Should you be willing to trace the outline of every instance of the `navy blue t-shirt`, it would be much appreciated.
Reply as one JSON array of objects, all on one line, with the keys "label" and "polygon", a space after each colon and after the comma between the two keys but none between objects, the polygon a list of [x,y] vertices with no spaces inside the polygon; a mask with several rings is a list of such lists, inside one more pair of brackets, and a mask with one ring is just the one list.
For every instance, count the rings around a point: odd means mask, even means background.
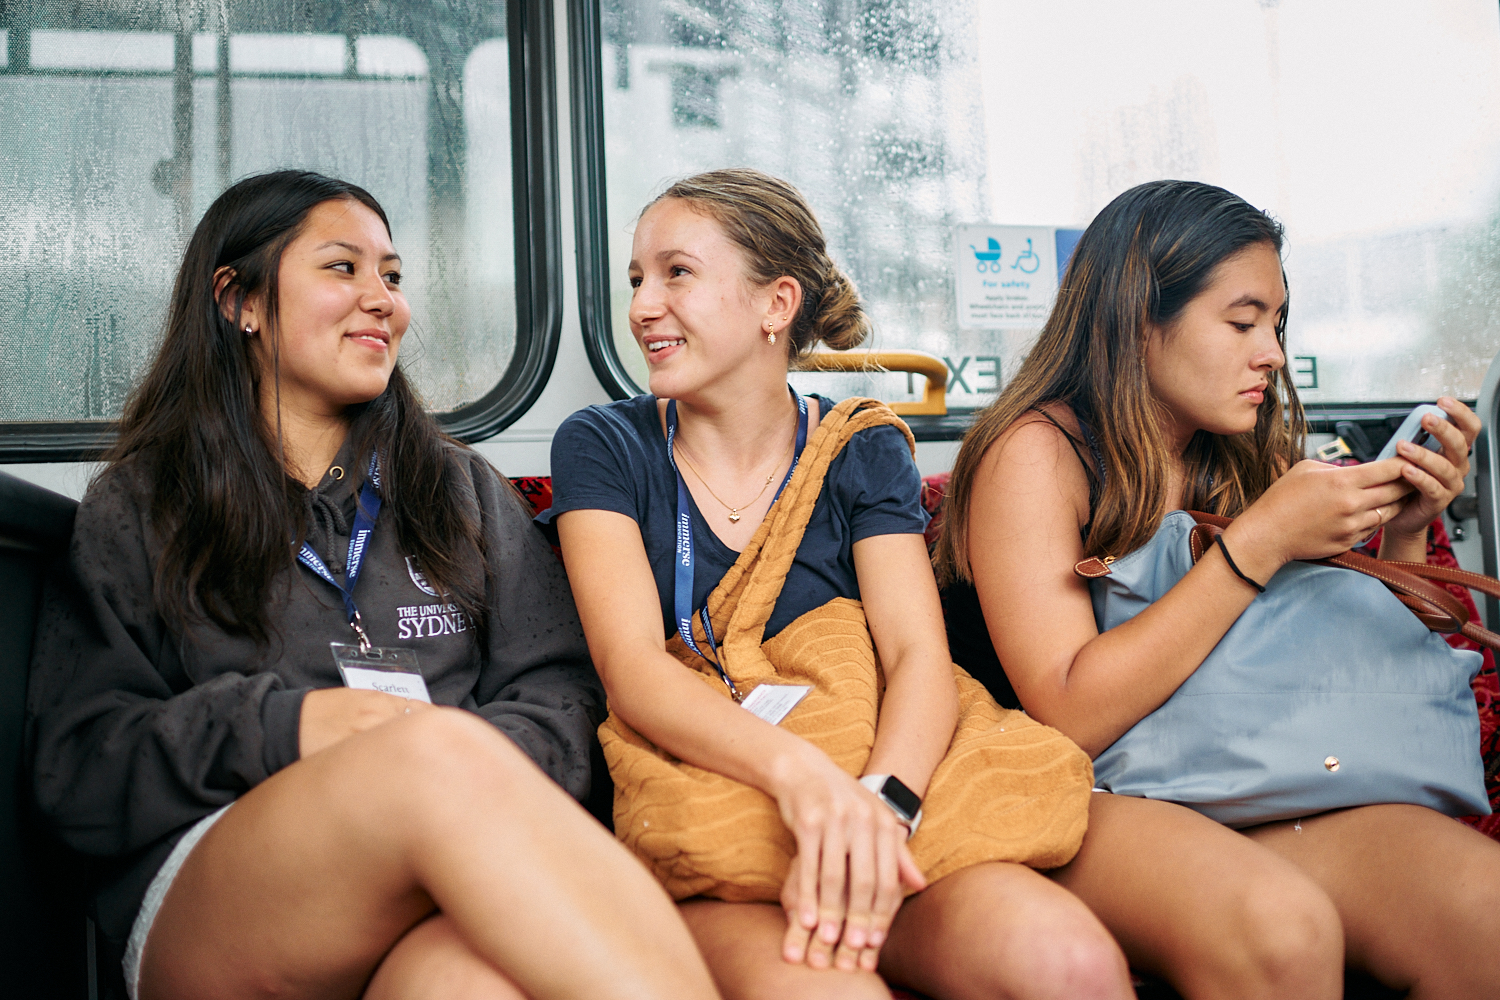
[{"label": "navy blue t-shirt", "polygon": [[[582,509],[612,510],[637,521],[658,587],[665,638],[677,634],[673,603],[677,479],[668,456],[655,396],[645,395],[576,412],[559,427],[552,444],[553,506],[536,517],[544,525],[566,511]],[[767,640],[801,615],[837,597],[860,598],[852,554],[853,542],[883,534],[923,533],[928,517],[920,502],[920,477],[904,435],[895,426],[883,425],[857,432],[831,464],[816,506],[765,632]],[[693,608],[698,609],[740,555],[715,536],[689,494],[695,553]],[[817,397],[821,415],[834,405],[823,397]]]}]

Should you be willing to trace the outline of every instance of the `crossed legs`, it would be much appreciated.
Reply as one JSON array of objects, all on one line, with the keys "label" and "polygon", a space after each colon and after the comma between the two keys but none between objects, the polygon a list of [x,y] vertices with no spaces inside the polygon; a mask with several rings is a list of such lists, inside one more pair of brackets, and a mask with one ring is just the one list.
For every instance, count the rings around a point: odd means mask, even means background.
[{"label": "crossed legs", "polygon": [[711,980],[672,904],[645,869],[487,722],[457,710],[435,710],[393,720],[288,767],[239,799],[194,849],[168,892],[144,949],[140,990],[143,1000],[212,996],[359,997],[369,983],[371,996],[576,997],[714,997]]}]

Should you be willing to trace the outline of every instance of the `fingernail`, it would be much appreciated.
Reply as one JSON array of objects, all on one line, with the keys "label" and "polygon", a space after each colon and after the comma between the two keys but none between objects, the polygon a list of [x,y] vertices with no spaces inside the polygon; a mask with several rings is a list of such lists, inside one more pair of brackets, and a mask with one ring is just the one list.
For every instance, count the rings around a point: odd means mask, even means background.
[{"label": "fingernail", "polygon": [[810,931],[817,927],[818,921],[818,916],[816,910],[804,910],[800,916],[800,920],[804,928]]},{"label": "fingernail", "polygon": [[882,946],[884,942],[884,934],[879,930],[872,930],[869,936],[868,947],[873,949]]},{"label": "fingernail", "polygon": [[837,925],[831,922],[826,922],[819,928],[819,936],[827,943],[832,944],[837,942],[839,935],[839,929]]},{"label": "fingernail", "polygon": [[846,935],[848,946],[854,949],[859,949],[865,947],[865,934],[862,930],[856,929],[850,929]]}]

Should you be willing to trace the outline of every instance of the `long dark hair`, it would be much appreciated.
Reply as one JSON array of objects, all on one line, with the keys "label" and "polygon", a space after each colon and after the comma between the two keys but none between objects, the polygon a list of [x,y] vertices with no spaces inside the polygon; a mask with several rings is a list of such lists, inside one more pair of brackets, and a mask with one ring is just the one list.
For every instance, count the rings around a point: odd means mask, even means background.
[{"label": "long dark hair", "polygon": [[[1117,197],[1094,219],[1078,242],[1060,286],[1056,305],[1018,372],[967,433],[952,474],[941,535],[934,556],[940,581],[968,578],[968,522],[973,481],[986,451],[1023,413],[1053,401],[1065,403],[1094,430],[1107,472],[1084,547],[1086,555],[1124,555],[1150,540],[1164,516],[1172,454],[1163,433],[1159,407],[1146,378],[1145,358],[1150,330],[1168,328],[1187,304],[1210,284],[1221,263],[1255,245],[1268,245],[1279,254],[1284,240],[1281,224],[1232,193],[1205,183],[1165,180],[1138,185]],[[1269,382],[1253,431],[1229,437],[1198,430],[1182,455],[1185,480],[1184,507],[1234,516],[1259,497],[1286,468],[1302,458],[1306,422],[1294,387],[1284,369],[1266,374]],[[1275,329],[1278,343],[1285,352],[1286,308]]]},{"label": "long dark hair", "polygon": [[[216,199],[193,232],[173,288],[164,337],[150,369],[125,404],[117,445],[105,456],[110,468],[127,461],[141,463],[151,489],[151,520],[165,543],[153,580],[153,595],[163,619],[180,632],[193,619],[206,619],[224,630],[266,644],[272,636],[266,609],[274,580],[291,569],[306,528],[305,490],[285,466],[278,430],[268,426],[258,404],[261,377],[279,378],[279,364],[263,374],[240,327],[240,308],[252,295],[264,298],[267,315],[259,335],[272,338],[272,358],[278,358],[278,273],[283,251],[299,235],[312,208],[329,201],[353,200],[373,210],[390,230],[386,214],[374,197],[356,185],[307,171],[279,171],[242,179]],[[351,409],[352,474],[358,489],[372,453],[380,454],[383,506],[391,511],[401,549],[416,556],[429,583],[484,629],[485,564],[479,509],[444,453],[450,442],[423,408],[398,363],[380,397]],[[216,299],[215,273],[228,267],[229,281]]]}]

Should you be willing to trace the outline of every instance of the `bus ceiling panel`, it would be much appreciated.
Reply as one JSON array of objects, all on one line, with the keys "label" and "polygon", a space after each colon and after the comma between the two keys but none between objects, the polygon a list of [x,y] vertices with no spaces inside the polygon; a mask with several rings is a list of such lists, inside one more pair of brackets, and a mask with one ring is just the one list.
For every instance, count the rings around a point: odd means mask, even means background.
[{"label": "bus ceiling panel", "polygon": [[222,4],[89,0],[63,6],[38,0],[0,6],[4,59],[0,69],[0,225],[6,253],[0,260],[0,463],[88,458],[111,440],[111,424],[160,336],[169,286],[187,236],[212,200],[234,180],[264,170],[298,166],[344,177],[371,190],[388,210],[414,313],[401,362],[448,432],[468,441],[489,437],[525,413],[549,377],[561,329],[562,297],[552,4],[543,0],[416,0],[399,4],[231,0]]},{"label": "bus ceiling panel", "polygon": [[569,5],[580,310],[591,362],[615,397],[640,392],[645,368],[628,333],[625,260],[635,214],[673,178],[716,167],[747,164],[787,178],[805,193],[827,232],[833,255],[859,286],[875,325],[874,350],[926,350],[949,365],[949,404],[956,409],[984,405],[1015,372],[1044,320],[1078,232],[1108,201],[1136,183],[1163,178],[1199,179],[1237,192],[1284,223],[1290,296],[1288,365],[1307,404],[1384,406],[1391,399],[1473,398],[1500,340],[1500,122],[1492,103],[1500,87],[1500,23],[1493,0],[1437,0],[1418,9],[1405,0],[1366,0],[1357,19],[1337,5],[1250,3],[1182,6],[1177,0],[1030,0],[1002,5],[975,0],[571,0]]}]

